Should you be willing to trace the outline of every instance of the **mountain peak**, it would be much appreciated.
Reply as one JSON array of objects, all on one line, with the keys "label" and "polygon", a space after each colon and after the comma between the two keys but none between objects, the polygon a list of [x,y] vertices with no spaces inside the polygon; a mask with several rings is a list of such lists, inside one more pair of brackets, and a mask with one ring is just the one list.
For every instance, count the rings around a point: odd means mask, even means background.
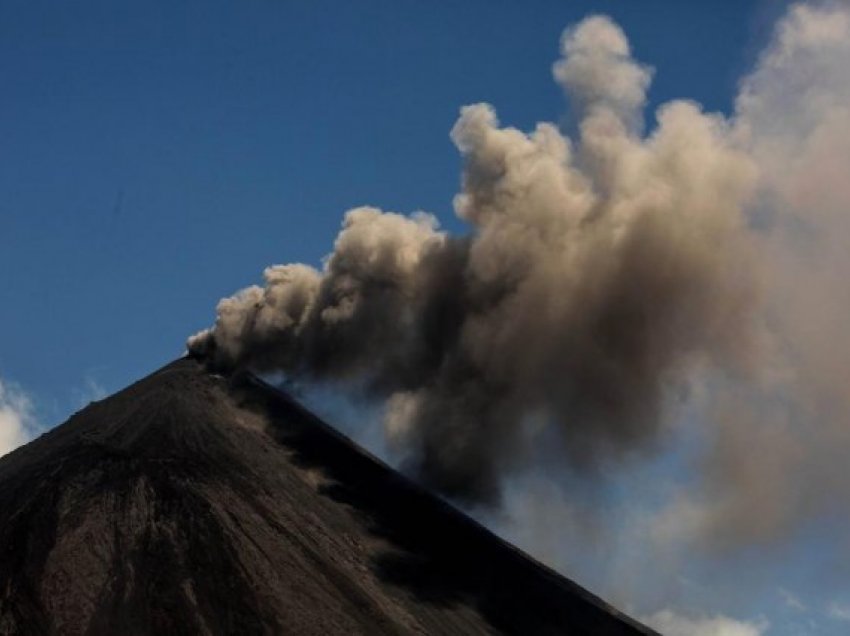
[{"label": "mountain peak", "polygon": [[38,439],[0,460],[0,634],[459,634],[652,634],[569,580],[543,566],[355,446],[289,397],[247,373],[224,377],[210,373],[195,360],[184,357],[104,400],[94,403]]}]

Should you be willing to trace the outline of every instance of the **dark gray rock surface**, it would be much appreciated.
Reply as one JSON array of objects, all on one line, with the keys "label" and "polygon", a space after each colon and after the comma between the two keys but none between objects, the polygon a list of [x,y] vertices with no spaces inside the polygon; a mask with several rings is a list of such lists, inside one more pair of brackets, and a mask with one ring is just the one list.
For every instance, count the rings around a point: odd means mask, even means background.
[{"label": "dark gray rock surface", "polygon": [[575,584],[533,560],[355,446],[289,398],[246,373],[229,379],[210,374],[195,360],[181,359],[109,398],[89,406],[37,440],[0,459],[0,634],[324,634],[477,634],[482,633],[615,635],[652,634]]}]

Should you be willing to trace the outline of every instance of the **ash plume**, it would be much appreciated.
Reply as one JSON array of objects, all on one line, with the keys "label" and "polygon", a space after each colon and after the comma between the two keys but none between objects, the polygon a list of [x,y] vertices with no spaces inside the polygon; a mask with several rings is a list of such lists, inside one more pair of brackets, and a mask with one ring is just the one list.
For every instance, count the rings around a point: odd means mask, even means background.
[{"label": "ash plume", "polygon": [[[712,549],[728,549],[744,544],[763,544],[789,539],[808,524],[827,515],[850,524],[850,482],[845,468],[850,449],[850,342],[846,329],[850,308],[846,279],[850,266],[850,82],[850,3],[792,4],[753,72],[742,81],[734,121],[739,142],[760,169],[757,192],[750,211],[763,273],[763,298],[759,307],[762,341],[757,381],[740,384],[721,382],[711,390],[713,404],[707,409],[714,427],[699,467],[703,479],[700,489],[686,494],[667,511],[668,519],[691,518],[680,530]],[[850,553],[845,546],[835,560],[850,567]]]},{"label": "ash plume", "polygon": [[642,119],[652,69],[632,59],[627,37],[611,19],[595,15],[566,30],[552,74],[566,94],[578,127],[574,140],[548,122],[527,133],[500,124],[492,105],[464,106],[450,134],[465,163],[453,210],[470,230],[459,237],[441,231],[434,216],[423,213],[405,216],[367,206],[350,210],[322,270],[300,264],[269,267],[263,285],[250,287],[220,302],[214,327],[189,338],[188,350],[218,366],[281,371],[303,381],[337,383],[384,402],[386,438],[419,477],[444,493],[471,502],[496,502],[504,479],[534,462],[541,444],[563,469],[584,474],[651,450],[681,422],[682,404],[703,414],[695,479],[654,518],[652,535],[671,543],[681,539],[711,549],[780,538],[831,506],[850,518],[843,458],[850,454],[850,341],[844,332],[850,306],[844,278],[850,252],[850,135],[850,11],[846,4],[791,6],[753,72],[744,79],[732,116],[708,113],[684,99],[663,104],[645,134]]},{"label": "ash plume", "polygon": [[657,128],[645,139],[634,132],[651,72],[631,59],[625,34],[610,19],[596,16],[567,31],[553,73],[581,112],[580,135],[575,146],[553,124],[541,123],[529,134],[499,124],[494,108],[484,103],[464,107],[450,135],[465,160],[462,187],[453,204],[457,215],[471,226],[468,236],[454,237],[440,231],[435,217],[422,213],[407,217],[369,207],[350,210],[322,272],[302,264],[268,267],[263,287],[251,287],[220,303],[215,327],[189,339],[189,349],[222,365],[282,370],[301,379],[354,383],[387,402],[386,434],[408,454],[409,467],[431,485],[451,495],[476,500],[494,500],[502,473],[521,465],[533,420],[557,428],[566,463],[590,463],[598,456],[628,451],[664,428],[664,396],[682,382],[692,366],[706,363],[737,370],[746,368],[754,285],[743,209],[753,189],[756,171],[750,158],[731,144],[727,123],[690,102],[674,102],[660,109]]}]

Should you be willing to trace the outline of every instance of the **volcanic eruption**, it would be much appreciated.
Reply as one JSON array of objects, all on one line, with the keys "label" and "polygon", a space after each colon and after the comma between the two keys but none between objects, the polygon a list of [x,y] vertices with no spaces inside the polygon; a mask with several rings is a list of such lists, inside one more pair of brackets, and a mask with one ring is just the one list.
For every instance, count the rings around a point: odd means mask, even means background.
[{"label": "volcanic eruption", "polygon": [[[0,634],[293,633],[297,634],[382,633],[640,634],[652,632],[482,528],[447,501],[497,509],[504,485],[542,457],[575,493],[662,445],[673,430],[686,430],[688,475],[620,524],[644,520],[653,541],[631,551],[677,575],[675,558],[665,561],[645,545],[712,554],[783,541],[817,519],[848,520],[846,459],[850,450],[846,273],[850,248],[848,219],[850,14],[844,4],[792,5],[752,73],[743,79],[732,114],[707,113],[694,101],[676,100],[659,106],[654,126],[644,131],[643,111],[653,70],[634,59],[623,31],[607,17],[594,16],[565,31],[553,74],[569,100],[576,134],[543,122],[527,133],[501,124],[493,107],[483,103],[464,106],[450,134],[464,161],[454,211],[469,231],[451,235],[427,212],[404,215],[364,205],[350,210],[322,268],[298,263],[267,267],[263,281],[220,301],[213,325],[190,338],[183,357],[0,460]],[[385,438],[398,454],[398,473],[356,446],[263,378],[281,372],[289,382],[366,396],[383,409]]]}]

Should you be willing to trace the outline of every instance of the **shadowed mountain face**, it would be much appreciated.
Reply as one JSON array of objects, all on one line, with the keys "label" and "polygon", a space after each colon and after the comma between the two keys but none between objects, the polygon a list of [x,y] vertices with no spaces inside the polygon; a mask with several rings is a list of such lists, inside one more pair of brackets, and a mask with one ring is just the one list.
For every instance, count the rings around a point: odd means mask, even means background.
[{"label": "shadowed mountain face", "polygon": [[102,402],[90,405],[63,425],[0,460],[0,634],[484,634],[652,634],[568,580],[532,560],[353,445],[286,396],[248,374],[227,379],[208,373],[192,359],[179,360]]}]

